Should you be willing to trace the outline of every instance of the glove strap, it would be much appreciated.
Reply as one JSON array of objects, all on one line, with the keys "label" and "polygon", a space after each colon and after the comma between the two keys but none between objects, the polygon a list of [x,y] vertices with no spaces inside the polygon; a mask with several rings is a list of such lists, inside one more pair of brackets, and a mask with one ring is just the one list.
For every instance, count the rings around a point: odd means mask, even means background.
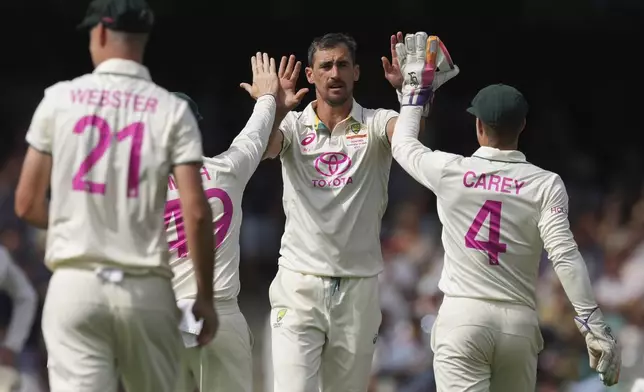
[{"label": "glove strap", "polygon": [[[426,102],[423,106],[423,111],[421,115],[421,117],[425,118],[429,117],[430,112],[433,101],[435,95],[433,94],[432,93],[431,97],[428,102]],[[403,95],[401,91],[400,90],[396,90],[398,100],[401,106],[406,106],[404,105],[403,104]]]}]

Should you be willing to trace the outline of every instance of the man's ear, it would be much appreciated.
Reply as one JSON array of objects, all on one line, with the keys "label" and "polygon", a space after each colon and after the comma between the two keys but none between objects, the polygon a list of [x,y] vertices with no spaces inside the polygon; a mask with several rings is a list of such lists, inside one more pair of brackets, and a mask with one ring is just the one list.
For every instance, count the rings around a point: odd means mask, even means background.
[{"label": "man's ear", "polygon": [[306,67],[305,69],[305,73],[307,80],[310,84],[314,84],[313,74],[313,70],[312,67]]}]

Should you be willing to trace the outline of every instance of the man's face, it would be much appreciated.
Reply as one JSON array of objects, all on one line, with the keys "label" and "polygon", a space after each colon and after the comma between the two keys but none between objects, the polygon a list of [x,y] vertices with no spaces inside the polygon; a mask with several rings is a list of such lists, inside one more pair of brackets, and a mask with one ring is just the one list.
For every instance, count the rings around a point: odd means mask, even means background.
[{"label": "man's face", "polygon": [[306,68],[306,75],[309,83],[314,84],[317,92],[320,98],[332,106],[339,106],[343,104],[348,100],[352,98],[354,84],[359,78],[359,66],[354,64],[347,46],[343,44],[336,47],[327,49],[320,49],[316,51],[313,57],[313,66]]}]

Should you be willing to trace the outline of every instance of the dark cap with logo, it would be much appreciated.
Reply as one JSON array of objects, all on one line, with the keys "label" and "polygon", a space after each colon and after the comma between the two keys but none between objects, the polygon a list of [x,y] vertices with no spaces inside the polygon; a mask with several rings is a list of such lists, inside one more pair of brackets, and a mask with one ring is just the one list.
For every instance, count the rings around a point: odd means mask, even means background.
[{"label": "dark cap with logo", "polygon": [[131,33],[147,33],[151,31],[154,23],[154,16],[151,9],[145,0],[92,0],[88,8],[85,18],[78,27],[79,29],[88,30],[93,28],[100,23],[110,30]]},{"label": "dark cap with logo", "polygon": [[180,92],[173,92],[173,94],[186,101],[187,101],[192,112],[197,121],[201,121],[203,118],[199,111],[198,107],[195,101],[188,96],[187,94]]},{"label": "dark cap with logo", "polygon": [[499,129],[519,127],[522,125],[528,112],[528,105],[526,100],[522,94],[516,88],[502,84],[494,84],[486,87],[480,90],[472,101],[472,106],[466,110],[475,116],[488,126]]}]

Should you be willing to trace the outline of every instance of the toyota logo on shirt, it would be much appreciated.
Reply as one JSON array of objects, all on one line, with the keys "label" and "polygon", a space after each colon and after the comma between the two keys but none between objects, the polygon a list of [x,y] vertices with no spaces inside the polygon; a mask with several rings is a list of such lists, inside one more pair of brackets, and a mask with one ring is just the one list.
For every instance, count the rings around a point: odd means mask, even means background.
[{"label": "toyota logo on shirt", "polygon": [[327,152],[319,155],[315,160],[314,165],[318,173],[327,177],[332,177],[339,176],[347,172],[350,168],[352,164],[351,158],[347,154],[340,152]]}]

